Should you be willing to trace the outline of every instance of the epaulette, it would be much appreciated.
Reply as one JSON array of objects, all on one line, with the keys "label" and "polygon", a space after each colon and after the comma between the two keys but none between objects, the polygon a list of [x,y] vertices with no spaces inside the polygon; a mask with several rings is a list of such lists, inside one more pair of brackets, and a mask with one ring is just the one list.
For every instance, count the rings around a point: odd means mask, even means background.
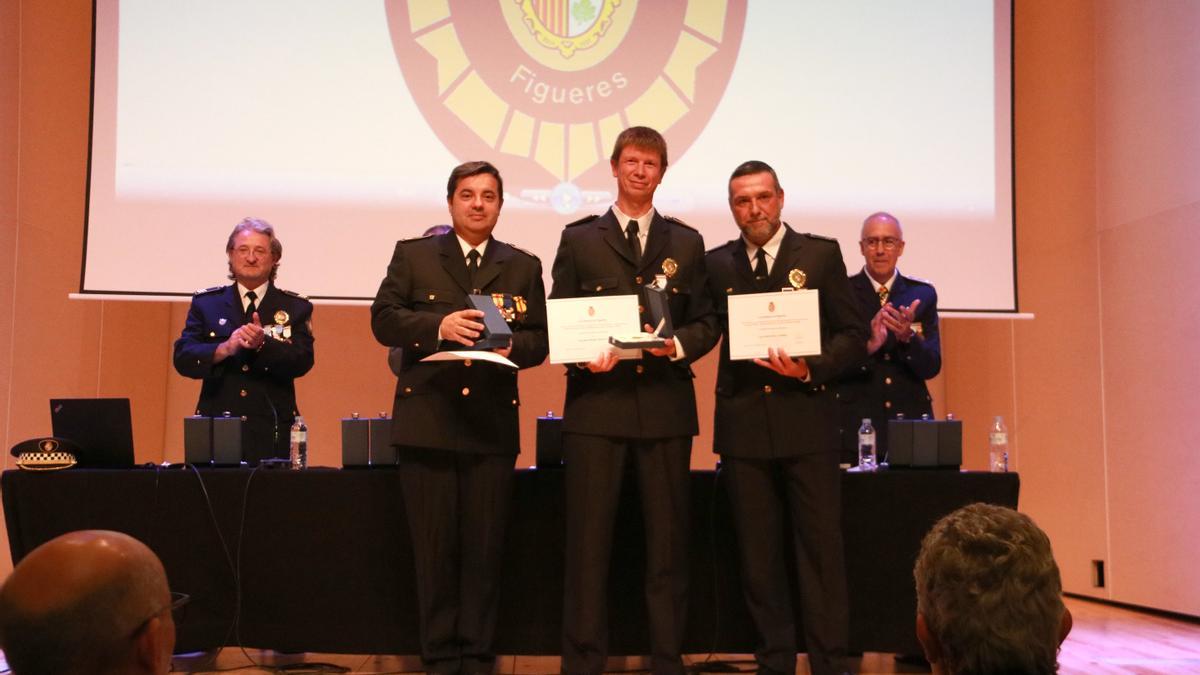
[{"label": "epaulette", "polygon": [[667,220],[691,230],[699,232],[695,228],[689,225],[683,221],[673,216],[663,215],[662,217]]},{"label": "epaulette", "polygon": [[915,282],[929,286],[933,286],[932,282],[924,279],[910,276],[906,275],[901,275],[908,281]]},{"label": "epaulette", "polygon": [[713,253],[727,248],[735,244],[740,240],[734,239],[728,241],[713,248],[708,250],[707,253]]},{"label": "epaulette", "polygon": [[565,227],[568,228],[589,223],[599,218],[601,216],[594,214],[583,217],[580,219],[567,224]]},{"label": "epaulette", "polygon": [[517,246],[510,244],[508,245],[515,250],[524,254],[540,262],[540,260],[537,255],[527,250]]},{"label": "epaulette", "polygon": [[308,297],[302,294],[293,291],[282,289],[277,289],[282,293],[290,296],[304,300],[308,300]]},{"label": "epaulette", "polygon": [[215,286],[217,287],[212,287],[195,291],[193,295],[198,296],[207,294],[222,290],[226,288],[226,286]]},{"label": "epaulette", "polygon": [[813,233],[805,233],[808,237],[821,240],[837,243],[837,238]]},{"label": "epaulette", "polygon": [[438,235],[430,234],[425,235],[420,235],[399,240],[401,242],[408,242],[417,241],[430,238]]}]

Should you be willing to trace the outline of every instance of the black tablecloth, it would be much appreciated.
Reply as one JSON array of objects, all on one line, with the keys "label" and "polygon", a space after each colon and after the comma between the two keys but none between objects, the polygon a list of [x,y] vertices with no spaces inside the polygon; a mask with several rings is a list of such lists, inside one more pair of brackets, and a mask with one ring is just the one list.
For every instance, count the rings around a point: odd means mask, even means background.
[{"label": "black tablecloth", "polygon": [[[96,528],[123,531],[147,543],[163,560],[173,590],[190,593],[193,599],[178,622],[178,650],[233,644],[297,652],[418,654],[413,565],[395,470],[174,469],[72,470],[50,473],[7,471],[2,478],[4,508],[13,562],[41,543],[70,530]],[[919,653],[914,633],[915,599],[911,571],[922,536],[939,517],[975,500],[1016,507],[1019,484],[1018,475],[937,471],[885,471],[877,474],[843,474],[844,522],[853,650]],[[517,471],[496,646],[500,654],[558,654],[563,584],[563,485],[561,470]],[[756,638],[739,587],[736,540],[719,472],[693,472],[692,575],[686,652],[753,653]],[[635,481],[627,481],[618,516],[610,590],[612,654],[640,654],[648,652],[641,577],[644,549]]]}]

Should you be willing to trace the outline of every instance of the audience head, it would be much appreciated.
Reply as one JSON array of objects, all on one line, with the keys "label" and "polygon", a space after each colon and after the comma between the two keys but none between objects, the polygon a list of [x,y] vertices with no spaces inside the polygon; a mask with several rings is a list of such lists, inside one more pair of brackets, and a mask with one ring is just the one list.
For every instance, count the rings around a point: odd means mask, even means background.
[{"label": "audience head", "polygon": [[918,606],[917,633],[934,672],[954,675],[1049,674],[1057,672],[1057,649],[1071,628],[1071,615],[1063,603],[1060,577],[1048,537],[1030,518],[1011,509],[979,503],[962,508],[941,519],[925,537],[914,570]]},{"label": "audience head", "polygon": [[14,675],[136,674],[157,675],[168,673],[175,640],[175,627],[171,612],[171,596],[163,566],[153,552],[137,540],[117,532],[93,530],[72,532],[56,538],[36,548],[20,561],[0,589],[0,642]]}]

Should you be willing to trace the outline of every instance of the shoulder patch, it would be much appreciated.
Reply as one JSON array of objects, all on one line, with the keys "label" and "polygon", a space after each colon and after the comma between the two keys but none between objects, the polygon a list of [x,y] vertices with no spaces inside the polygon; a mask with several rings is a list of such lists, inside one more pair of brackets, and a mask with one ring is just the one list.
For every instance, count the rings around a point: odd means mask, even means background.
[{"label": "shoulder patch", "polygon": [[596,214],[592,214],[563,226],[567,228],[586,224],[591,222],[599,218],[600,216]]},{"label": "shoulder patch", "polygon": [[734,245],[740,240],[737,239],[733,239],[712,248],[707,251],[707,253],[714,253],[729,248]]},{"label": "shoulder patch", "polygon": [[540,262],[540,260],[537,255],[527,250],[512,244],[508,244],[511,248],[532,258]]},{"label": "shoulder patch", "polygon": [[431,238],[438,235],[431,234],[426,235],[420,235],[412,237],[399,240],[399,242],[409,242],[418,241]]},{"label": "shoulder patch", "polygon": [[684,227],[691,230],[699,232],[695,228],[689,225],[683,221],[673,216],[659,214],[666,220]]},{"label": "shoulder patch", "polygon": [[277,289],[282,293],[299,299],[308,300],[308,297],[300,293],[284,289]]},{"label": "shoulder patch", "polygon": [[196,290],[193,295],[196,296],[204,295],[220,291],[226,288],[226,286],[217,286],[204,289]]},{"label": "shoulder patch", "polygon": [[805,236],[815,239],[822,240],[830,242],[837,243],[837,239],[836,238],[818,234],[810,233],[805,233]]}]

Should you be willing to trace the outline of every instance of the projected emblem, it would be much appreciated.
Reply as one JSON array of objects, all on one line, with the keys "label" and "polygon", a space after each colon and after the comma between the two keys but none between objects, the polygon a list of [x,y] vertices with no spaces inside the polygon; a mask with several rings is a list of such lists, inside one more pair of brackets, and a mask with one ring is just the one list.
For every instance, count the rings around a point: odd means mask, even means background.
[{"label": "projected emblem", "polygon": [[678,161],[703,130],[725,90],[740,46],[747,0],[442,0],[438,2],[387,0],[386,9],[395,53],[410,93],[434,133],[459,160],[490,159],[502,169],[509,194],[569,214],[587,206],[610,203],[613,190],[608,158],[617,135],[627,126],[646,125],[665,133],[673,162]]}]

